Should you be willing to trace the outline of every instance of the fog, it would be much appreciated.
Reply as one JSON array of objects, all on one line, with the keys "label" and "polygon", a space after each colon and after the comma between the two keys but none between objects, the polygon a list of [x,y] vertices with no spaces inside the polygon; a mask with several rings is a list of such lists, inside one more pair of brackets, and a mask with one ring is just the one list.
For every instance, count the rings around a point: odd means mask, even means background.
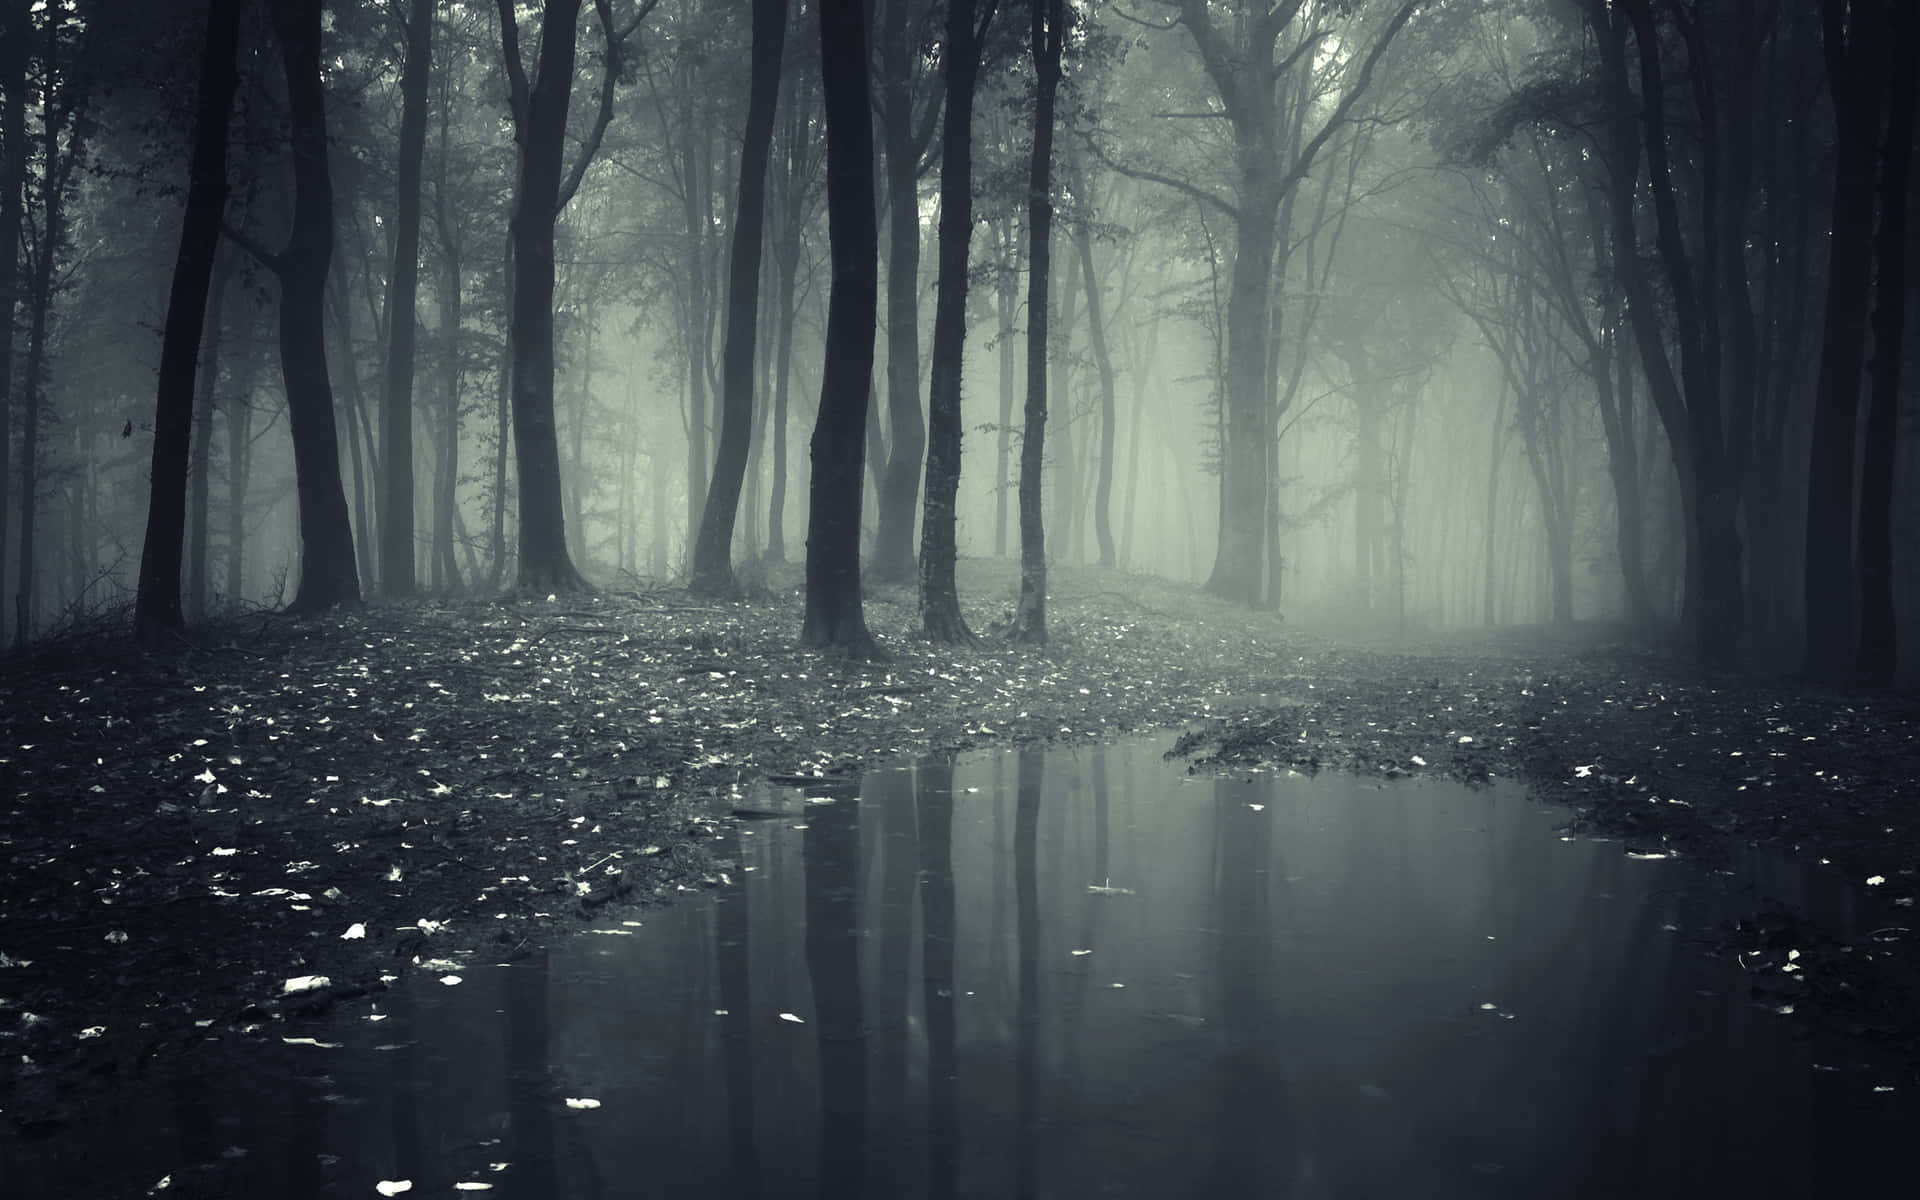
[{"label": "fog", "polygon": [[[4,86],[10,313],[1,478],[6,645],[22,645],[128,618],[157,543],[160,625],[300,605],[521,590],[799,587],[820,461],[860,464],[860,584],[928,587],[942,373],[959,372],[952,546],[962,561],[1021,556],[1021,453],[1042,378],[1046,416],[1037,506],[1045,566],[1110,572],[1087,585],[1126,592],[1128,572],[1198,585],[1312,627],[1412,639],[1506,626],[1599,626],[1713,660],[1892,676],[1898,638],[1912,629],[1916,474],[1899,434],[1910,416],[1911,16],[1855,4],[1851,25],[1823,28],[1812,5],[1286,3],[1274,9],[1187,0],[1044,9],[1062,58],[1046,164],[1050,237],[1045,346],[1030,345],[1037,64],[1046,58],[1028,7],[975,10],[963,357],[947,359],[937,326],[955,87],[944,5],[900,0],[868,14],[870,71],[827,47],[813,5],[754,6],[763,29],[787,25],[757,151],[748,119],[755,77],[748,11],[694,1],[520,4],[504,49],[495,4],[212,5],[96,0],[10,8]],[[872,323],[847,338],[871,344],[867,395],[828,349],[829,306],[859,290],[856,234],[829,233],[835,85],[866,88],[871,136]],[[224,194],[198,254],[186,211],[197,128],[203,149],[224,140]],[[208,22],[235,21],[231,102],[207,141]],[[320,127],[303,117],[300,25],[318,13]],[[701,523],[725,516],[732,538],[719,575],[695,569]],[[727,469],[725,397],[744,396],[744,461]],[[1840,87],[1811,50],[1825,36],[1860,68]],[[337,492],[352,534],[330,559],[320,523]],[[552,277],[544,295],[536,214],[553,194]],[[297,172],[304,120],[326,170]],[[744,358],[729,361],[739,314],[755,315]],[[737,214],[764,213],[747,261]],[[572,62],[544,43],[572,29]]]}]

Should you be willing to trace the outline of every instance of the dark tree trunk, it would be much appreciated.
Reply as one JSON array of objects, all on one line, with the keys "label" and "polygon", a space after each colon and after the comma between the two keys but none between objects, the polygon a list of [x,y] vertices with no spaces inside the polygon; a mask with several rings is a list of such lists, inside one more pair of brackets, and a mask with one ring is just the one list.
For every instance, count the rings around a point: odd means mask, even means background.
[{"label": "dark tree trunk", "polygon": [[[13,390],[13,330],[20,274],[20,242],[23,196],[28,160],[25,129],[25,81],[31,18],[31,0],[0,0],[0,152],[5,156],[0,165],[0,598],[6,595],[5,533],[9,515]],[[5,645],[6,620],[0,615],[0,647]]]},{"label": "dark tree trunk", "polygon": [[434,0],[410,0],[406,30],[406,49],[400,84],[402,98],[393,263],[388,301],[389,337],[382,411],[385,478],[381,490],[380,587],[385,596],[410,597],[416,589],[414,533],[413,402],[421,180],[425,144]]},{"label": "dark tree trunk", "polygon": [[1116,431],[1116,393],[1114,372],[1106,337],[1099,281],[1093,264],[1091,231],[1083,222],[1075,231],[1086,294],[1089,336],[1101,388],[1099,444],[1095,466],[1096,478],[1093,502],[1093,514],[1100,566],[1111,569],[1117,564],[1110,515]]},{"label": "dark tree trunk", "polygon": [[567,117],[573,80],[579,0],[547,0],[543,15],[538,65],[526,94],[524,118],[515,125],[521,160],[511,223],[515,271],[512,298],[512,415],[519,502],[517,587],[536,592],[572,592],[587,588],[567,550],[554,402],[555,354],[553,299],[555,277],[554,228],[559,209]]},{"label": "dark tree trunk", "polygon": [[821,59],[833,67],[825,72],[824,97],[828,147],[827,195],[832,274],[819,410],[812,439],[805,614],[802,637],[809,645],[839,648],[858,658],[877,655],[880,650],[865,625],[862,607],[859,553],[863,443],[872,382],[872,352],[877,313],[877,245],[872,134],[868,101],[867,38],[859,0],[820,0]]},{"label": "dark tree trunk", "polygon": [[1036,72],[1036,98],[1028,193],[1029,249],[1027,384],[1024,430],[1020,461],[1019,522],[1021,541],[1020,590],[1010,639],[1035,646],[1046,642],[1046,564],[1041,482],[1045,426],[1048,414],[1047,371],[1049,291],[1048,286],[1052,221],[1051,160],[1057,92],[1060,81],[1066,11],[1064,0],[1032,0],[1030,50]]},{"label": "dark tree trunk", "polygon": [[352,529],[339,470],[339,451],[324,342],[324,302],[327,274],[333,246],[333,206],[328,169],[323,88],[321,82],[321,0],[281,0],[270,7],[281,42],[289,99],[292,158],[296,193],[292,228],[286,248],[277,256],[275,266],[281,285],[280,334],[282,369],[294,450],[302,546],[300,582],[289,610],[311,612],[360,602]]},{"label": "dark tree trunk", "polygon": [[1870,376],[1870,398],[1861,489],[1860,541],[1861,629],[1857,668],[1865,679],[1882,687],[1893,682],[1899,660],[1893,586],[1893,526],[1900,381],[1906,319],[1909,186],[1915,129],[1916,73],[1912,66],[1920,43],[1915,31],[1920,22],[1913,3],[1894,4],[1892,61],[1910,65],[1894,73],[1880,182],[1880,225],[1877,250],[1876,305],[1873,316],[1874,353]]},{"label": "dark tree trunk", "polygon": [[752,70],[731,251],[727,320],[722,363],[722,409],[718,453],[693,554],[689,585],[693,591],[710,595],[726,593],[734,587],[731,546],[750,440],[754,396],[753,375],[768,161],[778,97],[787,18],[787,0],[754,0],[752,14]]},{"label": "dark tree trunk", "polygon": [[225,297],[232,269],[232,258],[220,258],[216,252],[216,267],[207,302],[210,323],[204,331],[200,370],[196,383],[188,471],[186,618],[195,622],[205,617],[209,596],[209,551],[211,491],[212,434],[223,356]]},{"label": "dark tree trunk", "polygon": [[1856,657],[1853,625],[1855,441],[1864,364],[1872,267],[1875,145],[1885,91],[1888,0],[1822,0],[1829,85],[1833,96],[1838,144],[1833,183],[1828,279],[1818,390],[1809,449],[1808,499],[1804,569],[1806,641],[1804,671],[1827,678],[1846,671]]},{"label": "dark tree trunk", "polygon": [[879,47],[883,77],[878,108],[885,146],[885,181],[889,214],[887,293],[887,408],[889,424],[887,456],[876,497],[877,530],[870,574],[879,581],[898,584],[914,574],[913,535],[926,433],[918,398],[919,358],[918,284],[920,245],[917,173],[921,151],[915,134],[912,90],[913,52],[907,21],[911,0],[886,0]]},{"label": "dark tree trunk", "polygon": [[942,150],[938,269],[929,399],[929,431],[920,557],[920,608],[923,632],[934,642],[968,644],[974,640],[960,610],[955,576],[957,552],[956,515],[962,444],[962,383],[971,243],[973,230],[971,148],[974,97],[979,66],[981,31],[975,30],[975,0],[949,0],[946,28],[945,129]]},{"label": "dark tree trunk", "polygon": [[[237,81],[236,56],[242,0],[209,0],[187,205],[169,300],[157,394],[150,500],[135,609],[136,636],[149,642],[182,625],[181,570],[190,439],[194,416],[196,373],[227,190],[226,167],[228,122]],[[196,611],[204,605],[204,519],[195,555],[199,584]],[[218,303],[212,336],[208,376],[217,375]],[[200,477],[196,484],[204,518],[205,464],[203,427]],[[0,337],[11,338],[10,323],[0,327]]]}]

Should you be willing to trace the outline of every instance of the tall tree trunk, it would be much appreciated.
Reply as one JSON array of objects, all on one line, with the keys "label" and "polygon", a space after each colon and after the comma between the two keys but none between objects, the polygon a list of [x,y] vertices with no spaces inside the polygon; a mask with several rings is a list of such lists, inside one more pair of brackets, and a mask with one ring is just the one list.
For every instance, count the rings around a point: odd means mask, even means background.
[{"label": "tall tree trunk", "polygon": [[979,68],[981,31],[975,28],[975,0],[949,0],[946,21],[945,133],[942,148],[938,271],[929,396],[929,430],[920,557],[920,612],[923,632],[931,641],[969,645],[974,639],[959,608],[956,576],[957,542],[956,518],[962,447],[962,384],[973,217],[971,153],[974,96]]},{"label": "tall tree trunk", "polygon": [[746,124],[742,141],[739,187],[731,249],[727,320],[722,363],[722,411],[718,453],[692,558],[689,587],[696,592],[715,596],[734,589],[731,546],[749,448],[754,404],[754,366],[768,161],[776,112],[787,19],[787,0],[754,0],[752,11],[752,64]]},{"label": "tall tree trunk", "polygon": [[[535,592],[573,592],[587,588],[567,550],[555,413],[554,228],[561,204],[562,162],[573,79],[579,0],[545,0],[538,65],[525,94],[524,117],[515,123],[520,163],[510,228],[513,236],[514,284],[512,299],[512,415],[519,498],[517,587]],[[517,37],[510,56],[518,63]]]},{"label": "tall tree trunk", "polygon": [[1804,584],[1806,633],[1804,671],[1813,676],[1831,677],[1846,670],[1855,659],[1853,584],[1855,579],[1854,501],[1856,428],[1862,386],[1872,268],[1875,150],[1885,87],[1888,0],[1821,0],[1829,85],[1833,97],[1838,145],[1833,181],[1827,296],[1817,398],[1810,442]]},{"label": "tall tree trunk", "polygon": [[1003,225],[1001,249],[1005,257],[995,291],[998,322],[998,388],[999,408],[996,432],[996,460],[993,491],[995,507],[994,557],[1005,558],[1007,553],[1009,501],[1014,482],[1009,474],[1015,388],[1015,358],[1013,350],[1013,323],[1017,298],[1017,272],[1013,257],[1018,250],[1011,231],[1012,222],[1010,217]]},{"label": "tall tree trunk", "polygon": [[336,277],[329,284],[331,306],[334,312],[337,342],[336,356],[341,368],[344,398],[341,408],[345,423],[344,438],[350,474],[352,524],[357,565],[362,578],[371,584],[377,579],[376,522],[370,493],[377,487],[380,474],[378,461],[372,457],[373,441],[370,430],[361,430],[365,411],[360,401],[358,363],[351,309],[344,297],[348,284]]},{"label": "tall tree trunk", "polygon": [[1087,224],[1083,222],[1076,227],[1076,238],[1087,300],[1090,343],[1098,372],[1101,394],[1099,445],[1095,466],[1096,479],[1093,503],[1093,514],[1100,566],[1111,569],[1116,565],[1116,551],[1109,513],[1114,469],[1115,428],[1117,407],[1114,371],[1106,337],[1099,281],[1094,267],[1091,233]]},{"label": "tall tree trunk", "polygon": [[1857,663],[1861,675],[1876,685],[1892,684],[1898,663],[1897,623],[1894,605],[1892,532],[1901,370],[1906,319],[1909,188],[1915,133],[1916,73],[1912,65],[1920,48],[1915,26],[1920,25],[1913,3],[1895,3],[1892,22],[1892,61],[1909,65],[1894,74],[1881,170],[1875,313],[1873,317],[1874,353],[1871,365],[1870,398],[1861,489],[1860,541],[1861,633]]},{"label": "tall tree trunk", "polygon": [[281,289],[280,328],[281,362],[294,448],[302,546],[300,582],[289,611],[312,612],[360,602],[360,589],[351,527],[339,470],[339,450],[324,342],[324,296],[333,243],[333,202],[328,168],[323,87],[321,81],[322,0],[280,0],[270,7],[280,39],[289,98],[292,157],[296,192],[293,222],[287,247],[275,258]]},{"label": "tall tree trunk", "polygon": [[790,377],[795,313],[794,291],[797,262],[786,261],[784,256],[777,269],[776,338],[771,424],[772,481],[769,488],[766,561],[776,564],[786,562],[784,515],[787,487],[788,448],[787,440]]},{"label": "tall tree trunk", "polygon": [[243,356],[226,409],[227,464],[225,598],[227,605],[238,605],[244,592],[245,504],[250,472],[252,433],[252,381],[256,365],[255,322],[250,320],[243,326],[247,333]]},{"label": "tall tree trunk", "polygon": [[1049,291],[1059,296],[1055,322],[1049,324],[1051,376],[1048,389],[1052,439],[1051,452],[1046,456],[1053,461],[1051,520],[1047,526],[1055,562],[1073,561],[1078,539],[1078,476],[1073,427],[1072,346],[1079,313],[1078,261],[1069,238],[1060,260],[1050,265],[1062,273],[1058,288]]},{"label": "tall tree trunk", "polygon": [[[509,331],[502,343],[497,367],[495,405],[495,444],[492,476],[490,556],[488,574],[488,589],[498,589],[506,578],[504,573],[507,554],[505,523],[508,468],[512,439],[511,435],[513,343],[509,318]],[[509,309],[516,291],[513,250],[514,235],[510,231],[505,243],[502,278]]]},{"label": "tall tree trunk", "polygon": [[[218,372],[219,300],[214,301],[215,318],[211,335],[203,336],[210,284],[219,247],[219,228],[227,193],[226,164],[228,122],[237,81],[236,55],[242,0],[209,0],[187,205],[170,293],[157,392],[150,500],[135,609],[136,636],[149,643],[183,624],[181,605],[181,563],[191,431],[195,414],[195,377],[203,340],[208,344],[206,408],[211,409],[212,383]],[[195,548],[196,616],[204,609],[205,555],[206,436],[210,429],[210,412],[202,427],[196,483],[199,534]],[[11,322],[0,327],[0,339],[11,339]],[[218,290],[224,293],[225,271]],[[11,241],[4,252],[11,258]]]},{"label": "tall tree trunk", "polygon": [[693,83],[690,66],[682,85],[680,146],[687,291],[685,325],[688,383],[687,517],[689,568],[707,491],[711,454],[708,442],[707,381],[710,329],[706,244],[711,206],[710,196],[703,194],[708,177],[701,169],[703,153],[710,158],[710,147],[696,146],[696,132],[704,137],[706,131],[694,114]]},{"label": "tall tree trunk", "polygon": [[920,244],[918,173],[920,150],[915,133],[911,80],[914,60],[907,19],[911,0],[886,0],[879,47],[882,76],[878,108],[885,147],[885,179],[889,216],[887,291],[887,407],[889,423],[888,454],[876,500],[878,526],[870,572],[876,580],[893,583],[906,581],[914,575],[913,536],[926,432],[920,410],[918,289]]},{"label": "tall tree trunk", "polygon": [[[9,513],[13,403],[13,335],[20,275],[20,239],[23,197],[28,161],[25,126],[25,83],[32,0],[0,0],[0,151],[5,157],[0,163],[0,598],[6,595],[7,564],[5,546]],[[7,622],[0,613],[0,646],[5,646]]]},{"label": "tall tree trunk", "polygon": [[438,584],[458,593],[464,587],[454,550],[453,523],[458,500],[460,428],[464,360],[461,345],[462,297],[462,269],[457,245],[443,244],[444,280],[438,302],[440,317],[440,338],[443,346],[442,383],[443,420],[435,479],[431,555]]},{"label": "tall tree trunk", "polygon": [[[206,306],[212,321],[204,331],[201,364],[196,382],[188,469],[186,619],[196,621],[206,616],[209,595],[209,552],[211,491],[212,433],[222,361],[225,305],[224,301],[232,267],[232,258],[220,258],[216,252],[216,266]],[[217,227],[212,235],[218,239]]]},{"label": "tall tree trunk", "polygon": [[1047,414],[1048,286],[1053,208],[1051,189],[1051,158],[1058,87],[1061,79],[1066,0],[1034,0],[1031,6],[1030,50],[1036,73],[1034,130],[1028,186],[1029,250],[1027,385],[1019,490],[1019,523],[1021,538],[1020,590],[1010,637],[1017,642],[1036,645],[1046,643],[1046,564],[1041,481]]},{"label": "tall tree trunk", "polygon": [[801,639],[810,645],[839,648],[856,657],[876,656],[880,650],[865,625],[861,597],[859,547],[864,430],[872,382],[872,352],[877,313],[877,241],[872,134],[868,100],[867,40],[860,0],[820,0],[821,59],[834,66],[824,74],[824,96],[828,149],[827,195],[832,274],[819,410],[812,439],[805,614]]},{"label": "tall tree trunk", "polygon": [[410,597],[416,589],[414,532],[413,399],[422,164],[424,159],[434,0],[410,0],[406,27],[406,48],[400,83],[402,101],[392,273],[388,301],[388,344],[382,412],[385,469],[381,494],[380,587],[386,597]]}]

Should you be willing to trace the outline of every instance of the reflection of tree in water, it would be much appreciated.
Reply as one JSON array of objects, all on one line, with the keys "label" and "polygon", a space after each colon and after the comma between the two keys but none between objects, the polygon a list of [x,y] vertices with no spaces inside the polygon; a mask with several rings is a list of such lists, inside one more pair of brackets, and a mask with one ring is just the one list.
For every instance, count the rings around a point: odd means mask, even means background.
[{"label": "reflection of tree in water", "polygon": [[889,1151],[905,1139],[902,1124],[907,1107],[908,1037],[908,1008],[918,859],[914,780],[908,771],[886,771],[866,777],[866,796],[879,802],[883,820],[880,850],[880,947],[872,1029],[874,1036],[874,1088],[876,1193],[890,1195],[901,1191],[893,1175],[897,1156]]},{"label": "reflection of tree in water", "polygon": [[1215,1135],[1207,1192],[1216,1195],[1290,1196],[1293,1192],[1293,1157],[1296,1138],[1273,1016],[1273,922],[1268,869],[1271,821],[1245,804],[1234,781],[1220,780],[1214,786],[1213,904],[1215,999],[1213,1025],[1223,1039]]},{"label": "reflection of tree in water", "polygon": [[859,805],[849,801],[815,807],[809,813],[802,847],[806,873],[806,953],[814,1000],[820,1081],[821,1119],[818,1195],[838,1199],[862,1196],[865,1182],[864,1156],[868,1111],[866,1050],[859,967]]},{"label": "reflection of tree in water", "polygon": [[[419,1099],[421,1084],[417,1078],[416,1039],[410,1035],[400,1040],[399,1044],[385,1055],[389,1071],[389,1088],[394,1154],[389,1178],[411,1180],[417,1178],[421,1170]],[[414,999],[408,989],[399,988],[391,999],[396,1028],[410,1032],[415,1028]]]},{"label": "reflection of tree in water", "polygon": [[916,776],[920,895],[923,918],[923,994],[928,1051],[927,1096],[929,1151],[929,1197],[939,1200],[955,1196],[958,1148],[955,1007],[956,986],[955,971],[956,914],[952,855],[953,767],[950,759],[934,757],[922,761]]},{"label": "reflection of tree in water", "polygon": [[506,1087],[513,1148],[512,1165],[518,1193],[530,1196],[559,1195],[549,1069],[550,1057],[548,1009],[549,952],[541,948],[507,971]]},{"label": "reflection of tree in water", "polygon": [[1014,854],[1016,885],[1018,956],[1016,1127],[1016,1197],[1036,1196],[1037,1160],[1037,1080],[1040,1009],[1038,962],[1039,919],[1037,865],[1037,837],[1044,752],[1032,746],[1019,750]]},{"label": "reflection of tree in water", "polygon": [[739,827],[729,825],[723,851],[736,865],[715,900],[715,929],[718,991],[724,1015],[721,1020],[723,1066],[728,1102],[731,1160],[734,1179],[734,1194],[752,1200],[762,1194],[762,1181],[756,1146],[753,1048],[751,1034],[750,915]]}]

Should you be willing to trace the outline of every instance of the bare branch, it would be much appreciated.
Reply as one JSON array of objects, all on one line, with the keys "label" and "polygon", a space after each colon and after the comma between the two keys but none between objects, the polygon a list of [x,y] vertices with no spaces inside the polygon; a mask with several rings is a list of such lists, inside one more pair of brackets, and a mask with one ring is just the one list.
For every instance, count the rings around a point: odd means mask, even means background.
[{"label": "bare branch", "polygon": [[1283,194],[1307,175],[1318,152],[1347,118],[1348,114],[1368,88],[1377,63],[1419,6],[1420,0],[1407,0],[1388,23],[1369,51],[1354,83],[1341,98],[1334,111],[1320,130],[1302,149],[1293,166],[1281,180],[1278,191]]},{"label": "bare branch", "polygon": [[1087,142],[1091,154],[1104,166],[1130,178],[1162,184],[1220,212],[1237,221],[1239,212],[1234,205],[1215,194],[1180,179],[1142,168],[1127,166],[1111,158],[1090,137]]},{"label": "bare branch", "polygon": [[509,106],[517,139],[525,121],[528,103],[529,85],[521,56],[518,26],[514,11],[514,0],[496,0],[501,26],[502,47],[509,84]]},{"label": "bare branch", "polygon": [[1178,16],[1169,18],[1164,22],[1158,22],[1131,14],[1121,7],[1116,5],[1110,9],[1115,15],[1128,22],[1157,31],[1169,31],[1179,26],[1180,20]]},{"label": "bare branch", "polygon": [[223,218],[221,222],[221,233],[268,269],[277,275],[281,269],[281,256],[269,250],[260,242]]}]

